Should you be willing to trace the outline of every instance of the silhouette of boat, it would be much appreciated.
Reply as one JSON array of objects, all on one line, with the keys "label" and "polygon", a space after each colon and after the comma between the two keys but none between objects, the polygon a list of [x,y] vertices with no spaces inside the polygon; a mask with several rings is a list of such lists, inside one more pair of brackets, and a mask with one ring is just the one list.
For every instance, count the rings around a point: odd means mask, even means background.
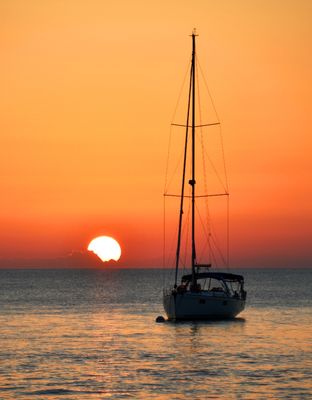
[{"label": "silhouette of boat", "polygon": [[[186,122],[184,126],[186,130],[182,176],[181,194],[173,196],[180,197],[179,218],[175,262],[175,276],[174,283],[163,289],[163,303],[165,311],[169,320],[220,319],[233,318],[245,309],[246,292],[244,288],[244,280],[243,276],[227,272],[212,272],[210,263],[202,264],[198,262],[196,252],[196,237],[195,222],[196,201],[198,197],[206,197],[196,195],[196,182],[195,169],[196,159],[195,155],[196,147],[196,129],[204,125],[196,125],[196,97],[195,93],[196,87],[196,31],[194,30],[191,35],[192,41],[192,53],[190,73],[190,79]],[[183,208],[186,196],[191,200],[191,214],[190,273],[182,275],[180,284],[178,281],[182,234]],[[185,195],[187,164],[191,163],[189,183],[191,195]],[[190,142],[191,152],[190,158],[187,150],[188,142]],[[219,122],[205,125],[218,125]],[[224,195],[228,195],[227,191]]]}]

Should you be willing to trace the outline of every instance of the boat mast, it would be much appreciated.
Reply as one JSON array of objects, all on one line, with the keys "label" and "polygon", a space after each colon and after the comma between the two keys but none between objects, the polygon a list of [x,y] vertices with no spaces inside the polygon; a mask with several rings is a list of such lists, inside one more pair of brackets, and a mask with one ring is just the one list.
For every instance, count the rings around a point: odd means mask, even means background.
[{"label": "boat mast", "polygon": [[182,225],[183,211],[184,200],[185,182],[187,155],[188,140],[189,132],[190,107],[191,99],[192,85],[193,67],[191,65],[190,79],[188,99],[186,126],[185,141],[184,154],[183,169],[181,189],[181,194],[180,207],[179,216],[178,237],[176,255],[175,283],[175,287],[177,286],[178,272],[180,256],[181,242]]},{"label": "boat mast", "polygon": [[192,258],[191,262],[192,270],[192,283],[193,287],[196,283],[195,272],[196,259],[195,236],[195,183],[196,185],[195,176],[195,56],[196,58],[195,44],[196,30],[194,29],[192,33],[192,179],[188,182],[192,187]]},{"label": "boat mast", "polygon": [[184,151],[183,169],[181,191],[181,198],[179,216],[178,239],[177,243],[175,277],[175,288],[177,285],[178,273],[180,254],[181,243],[182,223],[183,211],[184,197],[185,179],[186,171],[187,151],[188,139],[191,102],[192,101],[192,175],[192,179],[188,181],[192,188],[192,263],[191,261],[192,269],[193,282],[195,285],[195,266],[196,262],[195,239],[195,227],[194,223],[195,217],[195,150],[195,40],[196,32],[194,28],[192,35],[192,56],[188,100],[186,124],[185,144]]}]

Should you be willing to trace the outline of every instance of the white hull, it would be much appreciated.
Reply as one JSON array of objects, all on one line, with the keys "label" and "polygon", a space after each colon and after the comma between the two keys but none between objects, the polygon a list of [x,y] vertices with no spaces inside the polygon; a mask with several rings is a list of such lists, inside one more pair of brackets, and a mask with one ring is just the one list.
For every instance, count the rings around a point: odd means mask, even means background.
[{"label": "white hull", "polygon": [[184,320],[207,319],[205,320],[214,319],[227,319],[236,317],[240,312],[244,310],[245,304],[245,300],[228,296],[225,294],[212,293],[208,291],[203,291],[199,292],[190,292],[180,293],[164,292],[163,301],[165,311],[169,320]]}]

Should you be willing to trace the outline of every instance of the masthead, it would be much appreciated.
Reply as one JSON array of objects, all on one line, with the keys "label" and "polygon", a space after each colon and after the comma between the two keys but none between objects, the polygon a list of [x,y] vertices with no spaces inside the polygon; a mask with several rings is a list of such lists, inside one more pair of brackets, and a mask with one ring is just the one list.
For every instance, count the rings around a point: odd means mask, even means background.
[{"label": "masthead", "polygon": [[192,35],[190,36],[198,36],[197,31],[196,33],[196,28],[193,28]]}]

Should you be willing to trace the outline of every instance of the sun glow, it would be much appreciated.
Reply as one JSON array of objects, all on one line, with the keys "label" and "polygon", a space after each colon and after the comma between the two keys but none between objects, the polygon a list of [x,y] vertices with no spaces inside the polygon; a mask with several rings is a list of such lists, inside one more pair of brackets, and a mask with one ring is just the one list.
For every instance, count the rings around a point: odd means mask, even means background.
[{"label": "sun glow", "polygon": [[104,262],[110,261],[111,260],[118,261],[121,255],[121,248],[119,244],[116,240],[111,237],[105,236],[100,236],[95,238],[90,242],[88,246],[88,250],[93,252],[94,253]]}]

